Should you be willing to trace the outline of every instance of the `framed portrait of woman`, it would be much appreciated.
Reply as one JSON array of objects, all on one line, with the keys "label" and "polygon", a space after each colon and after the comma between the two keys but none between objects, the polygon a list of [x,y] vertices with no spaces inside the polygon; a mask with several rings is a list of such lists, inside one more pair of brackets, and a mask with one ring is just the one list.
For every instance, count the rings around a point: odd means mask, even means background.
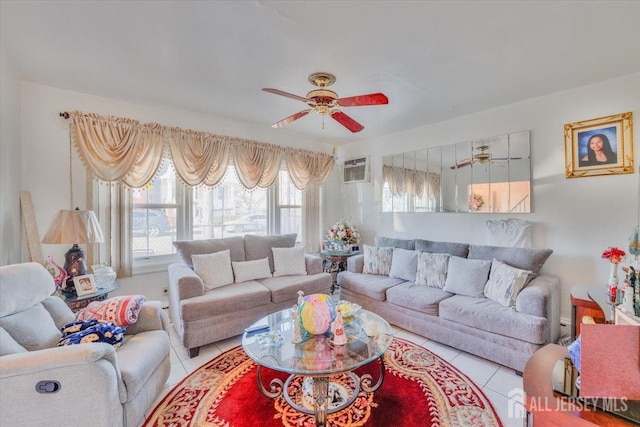
[{"label": "framed portrait of woman", "polygon": [[632,113],[629,112],[567,124],[564,125],[565,143],[565,170],[566,178],[572,178],[602,175],[629,174],[634,172],[632,121]]}]

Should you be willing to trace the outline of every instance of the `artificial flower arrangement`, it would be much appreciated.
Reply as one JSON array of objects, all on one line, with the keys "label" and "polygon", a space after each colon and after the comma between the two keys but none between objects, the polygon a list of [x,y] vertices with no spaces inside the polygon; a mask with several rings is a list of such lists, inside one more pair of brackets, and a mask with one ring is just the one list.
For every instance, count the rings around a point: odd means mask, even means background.
[{"label": "artificial flower arrangement", "polygon": [[479,211],[484,204],[485,203],[482,195],[477,193],[472,193],[474,194],[469,195],[468,202],[468,207],[470,211]]},{"label": "artificial flower arrangement", "polygon": [[601,257],[604,259],[608,259],[611,263],[616,264],[620,263],[626,254],[624,251],[616,247],[609,247],[602,253]]},{"label": "artificial flower arrangement", "polygon": [[332,226],[329,230],[327,238],[328,242],[341,242],[345,245],[350,245],[358,243],[360,239],[360,235],[355,226],[350,224],[348,220],[341,219]]}]

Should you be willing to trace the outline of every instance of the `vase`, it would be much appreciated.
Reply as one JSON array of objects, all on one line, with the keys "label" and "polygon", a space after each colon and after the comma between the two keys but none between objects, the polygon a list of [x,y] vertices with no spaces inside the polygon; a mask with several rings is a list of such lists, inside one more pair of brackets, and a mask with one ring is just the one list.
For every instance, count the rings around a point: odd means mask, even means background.
[{"label": "vase", "polygon": [[611,286],[618,286],[618,282],[617,269],[618,265],[619,264],[611,262],[613,263],[610,263],[610,275],[608,279],[608,285]]}]

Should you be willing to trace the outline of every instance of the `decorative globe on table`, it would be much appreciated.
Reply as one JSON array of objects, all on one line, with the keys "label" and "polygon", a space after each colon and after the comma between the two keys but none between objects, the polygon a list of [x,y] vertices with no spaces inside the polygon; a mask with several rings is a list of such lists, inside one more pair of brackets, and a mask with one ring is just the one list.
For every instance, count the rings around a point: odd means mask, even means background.
[{"label": "decorative globe on table", "polygon": [[309,333],[313,335],[322,335],[329,331],[332,323],[336,317],[336,311],[334,302],[329,295],[323,294],[312,294],[303,297],[301,302],[298,306],[298,311],[302,328]]}]

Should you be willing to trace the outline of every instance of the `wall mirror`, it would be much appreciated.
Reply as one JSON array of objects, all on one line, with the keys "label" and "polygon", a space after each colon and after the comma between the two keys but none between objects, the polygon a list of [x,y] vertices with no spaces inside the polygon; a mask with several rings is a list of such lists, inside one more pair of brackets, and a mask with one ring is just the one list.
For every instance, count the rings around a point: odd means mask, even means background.
[{"label": "wall mirror", "polygon": [[530,135],[528,131],[514,133],[402,153],[383,156],[382,177],[383,184],[382,205],[383,212],[456,212],[479,213],[527,213],[531,211],[530,178]]}]

